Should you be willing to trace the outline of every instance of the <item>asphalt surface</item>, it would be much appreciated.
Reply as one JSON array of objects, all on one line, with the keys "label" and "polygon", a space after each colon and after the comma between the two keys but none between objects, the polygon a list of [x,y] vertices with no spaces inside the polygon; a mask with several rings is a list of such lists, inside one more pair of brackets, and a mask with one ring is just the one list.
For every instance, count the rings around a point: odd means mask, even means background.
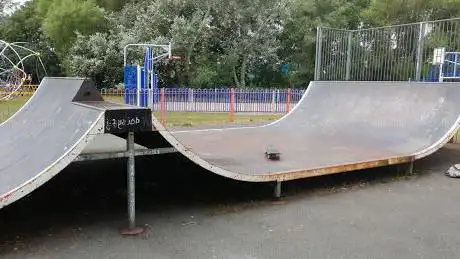
[{"label": "asphalt surface", "polygon": [[[459,180],[445,177],[443,172],[460,157],[460,146],[450,144],[433,155],[416,163],[414,176],[405,176],[396,166],[294,181],[283,186],[283,197],[281,201],[273,201],[271,197],[273,189],[271,184],[238,182],[211,174],[191,164],[186,158],[169,155],[160,159],[138,159],[137,197],[138,201],[138,223],[146,227],[144,234],[137,237],[122,237],[117,230],[126,226],[124,161],[73,164],[54,179],[26,198],[0,211],[0,258],[354,258],[458,258],[460,254],[460,208],[458,204],[460,197]],[[168,173],[161,172],[165,166],[169,168]]]}]

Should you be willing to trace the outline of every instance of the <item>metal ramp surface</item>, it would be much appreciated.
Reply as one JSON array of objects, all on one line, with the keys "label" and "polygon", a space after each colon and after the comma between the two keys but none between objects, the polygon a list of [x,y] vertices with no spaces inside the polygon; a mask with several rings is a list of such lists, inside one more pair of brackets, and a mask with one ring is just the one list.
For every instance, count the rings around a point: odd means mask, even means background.
[{"label": "metal ramp surface", "polygon": [[[401,163],[408,163],[431,154],[443,146],[456,132],[459,126],[460,104],[460,83],[375,82],[311,82],[308,89],[298,105],[288,114],[276,122],[264,126],[229,129],[196,130],[169,132],[154,117],[153,125],[166,140],[181,153],[197,164],[214,173],[237,180],[257,182],[274,181],[282,181]],[[280,153],[280,159],[276,161],[266,159],[264,153],[268,145],[275,147]]]},{"label": "metal ramp surface", "polygon": [[[118,133],[128,131],[140,131],[151,130],[151,111],[147,109],[105,102],[91,81],[79,78],[44,78],[37,91],[27,103],[16,113],[6,121],[0,125],[0,208],[5,206],[25,196],[55,176],[79,155],[96,135],[107,133]],[[135,123],[122,127],[114,127],[114,122],[126,122],[133,118]]]},{"label": "metal ramp surface", "polygon": [[[456,132],[459,126],[460,102],[460,83],[371,82],[311,82],[307,91],[293,110],[278,121],[263,126],[239,128],[181,131],[170,132],[146,109],[113,104],[104,102],[90,81],[82,79],[56,78],[45,78],[36,93],[26,105],[7,121],[0,125],[0,208],[5,206],[25,196],[52,178],[82,153],[113,151],[124,148],[121,141],[129,131],[136,131],[136,144],[146,148],[173,148],[189,159],[211,172],[236,180],[256,182],[283,181],[394,164],[409,163],[431,154],[443,146]],[[141,123],[132,129],[117,129],[112,121],[129,120],[132,116],[141,118]],[[280,160],[268,160],[264,154],[269,146],[275,148],[280,154]],[[88,144],[104,133],[113,133],[112,137],[104,139],[88,150]]]}]

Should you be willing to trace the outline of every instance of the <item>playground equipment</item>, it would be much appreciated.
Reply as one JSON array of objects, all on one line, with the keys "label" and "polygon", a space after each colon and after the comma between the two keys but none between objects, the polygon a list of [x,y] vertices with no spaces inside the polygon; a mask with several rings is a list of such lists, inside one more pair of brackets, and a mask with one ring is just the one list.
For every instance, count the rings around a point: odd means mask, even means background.
[{"label": "playground equipment", "polygon": [[[46,70],[38,52],[26,47],[27,43],[20,42],[9,43],[0,39],[0,101],[9,100],[15,97],[22,89],[26,85],[30,85],[32,81],[32,73],[28,73],[27,69],[31,70],[35,69],[36,71],[35,76],[39,77],[38,69],[40,66],[46,76]],[[30,63],[30,59],[35,59],[35,64]]]},{"label": "playground equipment", "polygon": [[[158,97],[154,93],[158,91],[158,75],[155,69],[155,65],[162,60],[167,58],[170,59],[177,59],[177,57],[171,55],[171,44],[166,45],[148,44],[127,44],[124,49],[124,75],[125,97],[125,104],[133,104],[142,107],[153,107],[153,103],[158,102]],[[128,65],[128,49],[131,47],[143,47],[146,48],[142,67],[140,64],[132,65]]]}]

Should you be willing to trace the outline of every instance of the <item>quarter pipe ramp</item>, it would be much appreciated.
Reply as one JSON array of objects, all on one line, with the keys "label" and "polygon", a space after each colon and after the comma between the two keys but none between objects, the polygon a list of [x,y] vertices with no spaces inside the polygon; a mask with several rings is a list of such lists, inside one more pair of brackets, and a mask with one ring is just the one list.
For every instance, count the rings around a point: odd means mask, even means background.
[{"label": "quarter pipe ramp", "polygon": [[[0,208],[5,206],[25,196],[49,180],[75,159],[96,135],[114,132],[136,131],[151,130],[151,112],[147,109],[109,103],[104,101],[90,80],[75,78],[44,78],[34,96],[15,114],[6,121],[0,125]],[[122,129],[120,122],[131,121],[134,117],[132,125],[125,125]]]}]

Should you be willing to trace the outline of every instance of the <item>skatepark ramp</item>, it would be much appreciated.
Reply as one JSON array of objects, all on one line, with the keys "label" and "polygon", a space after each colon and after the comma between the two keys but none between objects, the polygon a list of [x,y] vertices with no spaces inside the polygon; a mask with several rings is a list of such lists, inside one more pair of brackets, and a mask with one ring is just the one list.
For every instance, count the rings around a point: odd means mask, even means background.
[{"label": "skatepark ramp", "polygon": [[25,196],[52,178],[76,158],[94,137],[99,134],[112,133],[117,134],[129,132],[151,131],[151,111],[148,109],[105,102],[91,81],[77,78],[44,78],[35,94],[21,109],[6,121],[0,124],[0,208],[5,206]]},{"label": "skatepark ramp", "polygon": [[[177,151],[210,172],[236,180],[254,182],[277,182],[275,195],[279,195],[281,183],[285,181],[395,164],[407,164],[411,166],[415,160],[428,156],[446,144],[460,127],[460,83],[374,82],[311,82],[300,102],[287,114],[277,121],[263,126],[204,130],[168,131],[147,109],[105,102],[89,80],[66,78],[45,78],[32,98],[13,116],[0,126],[0,209],[25,196],[52,178],[71,162],[84,160],[128,157],[128,202],[130,222],[129,233],[134,233],[134,155],[158,155],[165,149],[164,153]],[[271,150],[280,159],[267,159],[267,150]],[[95,140],[104,136],[111,136],[110,143]],[[91,143],[105,143],[103,148],[95,146],[88,148]],[[85,153],[85,150],[97,150],[97,154]],[[144,149],[135,150],[134,141]]]},{"label": "skatepark ramp", "polygon": [[[291,112],[275,122],[264,126],[229,129],[218,129],[169,132],[154,117],[153,125],[166,140],[181,153],[197,164],[210,171],[223,176],[242,181],[261,182],[274,181],[279,182],[296,179],[388,165],[407,163],[411,165],[414,160],[430,155],[447,143],[456,132],[459,126],[460,104],[460,83],[375,82],[327,82],[311,82],[306,92],[299,103]],[[273,147],[279,152],[280,160],[268,160],[264,154],[268,147]]]}]

